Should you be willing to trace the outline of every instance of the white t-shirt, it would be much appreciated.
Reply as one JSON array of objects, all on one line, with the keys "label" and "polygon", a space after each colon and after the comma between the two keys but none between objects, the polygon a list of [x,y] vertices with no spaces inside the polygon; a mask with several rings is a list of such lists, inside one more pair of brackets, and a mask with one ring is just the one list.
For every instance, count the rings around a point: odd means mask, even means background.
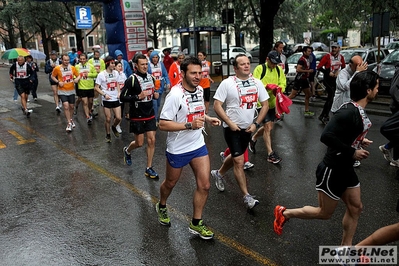
[{"label": "white t-shirt", "polygon": [[[205,108],[203,96],[203,87],[198,86],[195,92],[192,93],[182,88],[181,84],[178,84],[173,87],[167,96],[161,112],[160,119],[178,122],[181,123],[189,122],[197,115],[203,115]],[[185,130],[168,132],[167,139],[167,147],[166,151],[173,154],[180,154],[193,151],[205,145],[205,144],[201,129],[194,130]]]},{"label": "white t-shirt", "polygon": [[[250,76],[248,80],[240,80],[235,75],[222,81],[215,93],[214,98],[226,104],[226,115],[242,129],[248,128],[253,122],[253,121],[258,99],[261,102],[268,100],[269,96],[264,88],[264,86],[261,81]],[[228,127],[228,125],[223,121],[223,127]]]},{"label": "white t-shirt", "polygon": [[101,89],[103,92],[111,97],[111,99],[107,100],[102,95],[102,100],[105,101],[113,102],[115,101],[119,101],[118,96],[117,84],[119,75],[117,71],[113,70],[112,74],[105,71],[107,70],[104,70],[99,73],[96,80],[96,84],[100,85]]},{"label": "white t-shirt", "polygon": [[118,75],[117,80],[119,84],[120,88],[120,90],[122,90],[124,86],[125,81],[127,78],[124,72],[122,71],[117,73],[119,74]]}]

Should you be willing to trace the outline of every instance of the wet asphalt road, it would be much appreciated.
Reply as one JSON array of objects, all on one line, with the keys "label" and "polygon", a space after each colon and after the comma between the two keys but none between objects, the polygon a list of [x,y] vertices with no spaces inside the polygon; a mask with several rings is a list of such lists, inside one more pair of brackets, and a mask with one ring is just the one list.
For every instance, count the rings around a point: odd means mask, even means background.
[{"label": "wet asphalt road", "polygon": [[[122,148],[132,140],[133,136],[128,133],[126,120],[122,123],[123,135],[118,139],[112,138],[112,144],[105,143],[104,117],[102,111],[91,127],[87,125],[81,109],[75,119],[77,127],[69,134],[65,132],[64,114],[56,115],[46,75],[40,74],[39,101],[28,104],[34,111],[29,119],[22,115],[18,104],[12,100],[13,85],[7,80],[7,68],[1,67],[0,74],[1,87],[0,94],[0,261],[0,265],[317,265],[319,245],[339,245],[342,233],[341,222],[345,206],[341,203],[330,221],[291,220],[285,225],[283,236],[277,236],[272,230],[273,208],[277,204],[293,207],[317,204],[317,195],[314,188],[316,167],[325,152],[325,147],[319,140],[323,127],[316,118],[306,118],[302,117],[303,105],[294,104],[291,112],[282,123],[276,124],[273,134],[273,147],[284,160],[278,166],[267,163],[263,140],[258,141],[256,154],[250,154],[250,160],[256,167],[246,172],[250,194],[255,194],[261,203],[251,213],[245,209],[238,187],[230,170],[225,192],[218,192],[213,183],[203,217],[205,222],[215,232],[215,240],[205,241],[188,233],[188,226],[192,211],[192,195],[195,184],[190,168],[186,167],[168,202],[172,224],[170,228],[158,224],[154,206],[159,196],[159,187],[165,175],[165,132],[158,131],[154,163],[154,167],[160,176],[159,180],[148,179],[144,175],[146,157],[144,147],[133,153],[133,165],[129,167],[123,164]],[[378,130],[387,117],[370,115],[373,125],[367,137],[375,142],[369,149],[372,155],[356,170],[361,181],[362,199],[365,207],[353,242],[358,242],[378,228],[398,221],[398,215],[395,211],[399,188],[396,176],[397,168],[389,166],[377,148],[386,141],[380,134]],[[206,140],[213,170],[220,166],[219,152],[226,147],[220,127],[208,127]],[[322,110],[314,107],[316,113]]]}]

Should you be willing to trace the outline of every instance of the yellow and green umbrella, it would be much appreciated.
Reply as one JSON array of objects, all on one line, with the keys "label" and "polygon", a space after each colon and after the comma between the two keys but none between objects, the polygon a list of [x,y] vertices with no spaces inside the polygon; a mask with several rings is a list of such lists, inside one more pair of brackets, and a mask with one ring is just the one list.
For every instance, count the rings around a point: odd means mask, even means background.
[{"label": "yellow and green umbrella", "polygon": [[27,49],[23,48],[11,48],[13,49],[6,50],[2,56],[1,58],[4,59],[15,59],[19,57],[17,56],[26,56],[30,55],[30,53]]}]

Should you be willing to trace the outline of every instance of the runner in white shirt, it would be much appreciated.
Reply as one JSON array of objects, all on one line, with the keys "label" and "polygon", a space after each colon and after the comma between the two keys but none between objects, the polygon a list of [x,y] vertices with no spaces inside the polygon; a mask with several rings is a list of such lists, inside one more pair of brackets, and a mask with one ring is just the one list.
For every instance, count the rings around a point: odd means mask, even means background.
[{"label": "runner in white shirt", "polygon": [[193,57],[184,60],[180,67],[182,76],[182,82],[173,87],[167,96],[160,117],[159,130],[168,131],[166,157],[167,157],[166,176],[160,188],[160,201],[156,204],[156,208],[159,222],[163,225],[170,225],[170,219],[167,213],[166,202],[181,175],[183,167],[189,164],[194,172],[197,186],[194,193],[192,222],[190,223],[189,230],[192,234],[198,235],[203,239],[209,239],[213,238],[213,232],[206,227],[202,220],[202,212],[208,197],[210,184],[210,163],[207,149],[202,135],[202,131],[205,121],[215,126],[220,125],[220,120],[216,118],[205,115],[205,106],[203,96],[204,95],[202,87],[198,86],[202,75],[202,68],[201,61]]},{"label": "runner in white shirt", "polygon": [[[122,62],[118,61],[117,60],[115,69],[117,70],[118,74],[117,80],[119,84],[120,90],[121,91],[122,91],[126,79],[127,79],[126,75],[123,71]],[[128,111],[128,109],[126,110],[125,107],[129,105],[121,102],[121,117],[125,111],[129,112]],[[122,130],[120,126],[121,122],[118,122],[120,123],[116,126],[116,131],[117,129],[118,133],[122,133]]]},{"label": "runner in white shirt", "polygon": [[111,110],[113,111],[114,117],[113,124],[111,128],[115,137],[119,138],[119,132],[115,129],[121,120],[121,113],[119,97],[120,95],[120,88],[117,79],[119,75],[115,68],[115,62],[112,56],[107,56],[105,59],[106,69],[98,74],[96,81],[95,89],[98,93],[102,95],[102,100],[104,109],[104,113],[106,118],[105,122],[106,136],[106,142],[110,143],[111,141],[110,131],[111,117]]},{"label": "runner in white shirt", "polygon": [[[247,56],[240,54],[234,60],[233,65],[236,76],[232,76],[222,81],[217,90],[214,96],[214,109],[218,116],[223,120],[224,136],[227,144],[230,149],[231,155],[227,156],[219,170],[212,170],[211,173],[215,180],[216,187],[221,191],[225,190],[224,177],[227,171],[234,166],[234,174],[243,196],[244,202],[250,210],[260,202],[248,193],[245,174],[243,169],[244,165],[244,153],[247,148],[252,133],[258,129],[265,116],[268,111],[268,95],[261,81],[252,77],[250,73],[250,62]],[[253,121],[258,99],[262,106],[255,123]],[[223,104],[226,104],[226,110],[223,109]]]}]

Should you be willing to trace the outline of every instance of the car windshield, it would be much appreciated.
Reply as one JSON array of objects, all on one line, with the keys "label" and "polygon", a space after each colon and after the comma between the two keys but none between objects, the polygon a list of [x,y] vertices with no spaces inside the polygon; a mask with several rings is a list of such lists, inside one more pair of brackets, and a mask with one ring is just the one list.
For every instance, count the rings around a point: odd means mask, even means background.
[{"label": "car windshield", "polygon": [[395,49],[399,48],[399,42],[395,43],[389,43],[386,47],[386,48],[391,49]]},{"label": "car windshield", "polygon": [[366,53],[365,51],[357,51],[349,50],[345,50],[340,52],[344,57],[346,63],[349,63],[349,61],[354,55],[358,55],[362,57],[363,61],[365,59]]},{"label": "car windshield", "polygon": [[383,64],[394,64],[399,63],[399,50],[396,50],[391,53],[384,59],[382,61]]},{"label": "car windshield", "polygon": [[302,55],[302,53],[296,53],[292,55],[287,59],[287,63],[290,64],[297,64],[299,59]]}]

